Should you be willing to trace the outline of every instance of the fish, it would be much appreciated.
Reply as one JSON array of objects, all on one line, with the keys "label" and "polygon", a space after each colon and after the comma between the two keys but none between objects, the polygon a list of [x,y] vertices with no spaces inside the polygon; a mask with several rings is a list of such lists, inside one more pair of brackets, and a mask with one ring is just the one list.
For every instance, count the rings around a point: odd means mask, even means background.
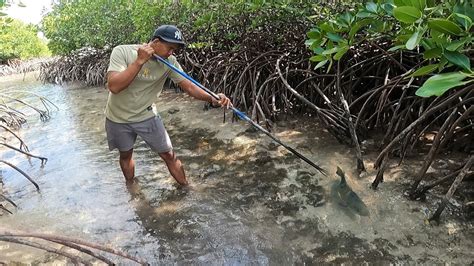
[{"label": "fish", "polygon": [[369,216],[370,214],[368,209],[366,205],[354,191],[350,187],[347,183],[346,180],[345,174],[341,168],[337,167],[336,173],[340,178],[340,182],[335,182],[332,188],[332,196],[335,202],[342,207],[345,213],[352,218],[355,218],[355,214],[362,216]]}]

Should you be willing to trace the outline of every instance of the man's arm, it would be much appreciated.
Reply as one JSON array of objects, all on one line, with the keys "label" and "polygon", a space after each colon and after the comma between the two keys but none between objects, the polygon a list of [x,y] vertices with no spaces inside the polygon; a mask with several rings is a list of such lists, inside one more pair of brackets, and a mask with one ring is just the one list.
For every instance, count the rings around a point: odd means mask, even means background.
[{"label": "man's arm", "polygon": [[229,108],[232,104],[229,98],[227,98],[224,94],[220,93],[216,95],[218,95],[220,99],[218,100],[213,97],[203,90],[188,80],[184,80],[178,83],[178,84],[187,94],[196,99],[197,99],[211,103],[214,106],[218,106],[225,107]]},{"label": "man's arm", "polygon": [[149,59],[153,55],[154,51],[152,47],[147,44],[143,44],[143,46],[139,47],[137,52],[138,54],[137,59],[131,64],[123,71],[119,72],[113,71],[108,72],[107,77],[108,89],[114,94],[116,94],[127,88],[134,79],[141,69],[141,68]]}]

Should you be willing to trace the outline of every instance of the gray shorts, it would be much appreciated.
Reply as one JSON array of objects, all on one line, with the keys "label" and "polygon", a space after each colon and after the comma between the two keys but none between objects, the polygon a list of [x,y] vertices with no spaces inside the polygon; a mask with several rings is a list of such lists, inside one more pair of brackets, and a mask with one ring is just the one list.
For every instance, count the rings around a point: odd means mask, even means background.
[{"label": "gray shorts", "polygon": [[171,141],[160,117],[156,116],[141,122],[131,123],[116,123],[106,118],[105,128],[106,130],[109,149],[111,151],[116,148],[120,151],[128,151],[132,149],[138,135],[148,144],[153,151],[160,153],[171,151],[172,147]]}]

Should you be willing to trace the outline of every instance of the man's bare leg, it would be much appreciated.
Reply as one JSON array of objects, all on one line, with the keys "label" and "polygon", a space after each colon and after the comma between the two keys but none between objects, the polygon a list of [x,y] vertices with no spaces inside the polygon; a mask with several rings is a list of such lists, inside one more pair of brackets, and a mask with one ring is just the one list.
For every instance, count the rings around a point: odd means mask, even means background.
[{"label": "man's bare leg", "polygon": [[171,151],[163,153],[159,153],[160,157],[164,160],[167,166],[170,173],[174,178],[180,185],[184,186],[188,185],[188,183],[186,179],[184,169],[181,162],[176,156],[176,154],[172,151]]},{"label": "man's bare leg", "polygon": [[124,176],[127,182],[133,182],[134,176],[135,165],[133,160],[132,157],[133,153],[133,149],[131,149],[131,150],[123,152],[121,150],[120,155],[120,160],[119,158],[120,166],[121,168]]}]

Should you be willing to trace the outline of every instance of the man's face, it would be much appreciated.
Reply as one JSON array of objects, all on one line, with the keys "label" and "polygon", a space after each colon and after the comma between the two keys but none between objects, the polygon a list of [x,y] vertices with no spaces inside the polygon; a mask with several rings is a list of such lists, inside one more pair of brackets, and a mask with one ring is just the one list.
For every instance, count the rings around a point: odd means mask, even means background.
[{"label": "man's face", "polygon": [[155,50],[155,54],[156,54],[163,58],[167,58],[172,55],[173,55],[174,52],[180,48],[181,47],[177,44],[167,42],[157,39],[155,39],[152,44],[153,49]]}]

